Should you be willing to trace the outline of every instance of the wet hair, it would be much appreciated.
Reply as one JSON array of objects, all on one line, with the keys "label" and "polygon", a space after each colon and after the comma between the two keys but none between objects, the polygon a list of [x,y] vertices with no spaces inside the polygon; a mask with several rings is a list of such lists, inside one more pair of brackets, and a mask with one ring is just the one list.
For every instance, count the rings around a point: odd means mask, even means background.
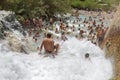
[{"label": "wet hair", "polygon": [[67,28],[70,26],[66,25]]},{"label": "wet hair", "polygon": [[89,58],[89,53],[86,53],[85,56],[85,58]]},{"label": "wet hair", "polygon": [[52,34],[50,33],[48,33],[47,36],[47,38],[51,38]]},{"label": "wet hair", "polygon": [[78,35],[75,35],[76,38],[78,38]]},{"label": "wet hair", "polygon": [[77,29],[80,30],[80,28]]},{"label": "wet hair", "polygon": [[66,34],[64,33],[66,32],[62,32],[62,35]]}]

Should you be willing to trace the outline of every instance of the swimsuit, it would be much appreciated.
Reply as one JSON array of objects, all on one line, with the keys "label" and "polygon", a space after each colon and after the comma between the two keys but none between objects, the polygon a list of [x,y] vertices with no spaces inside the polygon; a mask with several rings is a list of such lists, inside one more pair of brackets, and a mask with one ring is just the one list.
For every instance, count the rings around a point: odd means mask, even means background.
[{"label": "swimsuit", "polygon": [[52,53],[52,51],[50,51],[46,50],[47,53]]}]

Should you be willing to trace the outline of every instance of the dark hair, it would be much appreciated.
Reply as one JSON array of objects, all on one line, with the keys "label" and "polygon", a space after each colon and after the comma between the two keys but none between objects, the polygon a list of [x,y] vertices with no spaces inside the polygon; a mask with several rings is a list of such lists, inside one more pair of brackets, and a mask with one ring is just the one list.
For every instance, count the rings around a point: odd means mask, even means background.
[{"label": "dark hair", "polygon": [[89,58],[89,53],[86,53],[85,56],[85,58]]},{"label": "dark hair", "polygon": [[66,34],[64,33],[66,32],[62,32],[62,35]]},{"label": "dark hair", "polygon": [[48,33],[47,36],[47,38],[51,38],[52,34],[50,33]]},{"label": "dark hair", "polygon": [[80,28],[77,29],[80,30]]}]

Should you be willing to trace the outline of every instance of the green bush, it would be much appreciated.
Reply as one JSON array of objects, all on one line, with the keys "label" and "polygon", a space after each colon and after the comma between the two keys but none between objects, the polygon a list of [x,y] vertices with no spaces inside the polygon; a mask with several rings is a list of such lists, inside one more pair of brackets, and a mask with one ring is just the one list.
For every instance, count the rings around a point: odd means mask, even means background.
[{"label": "green bush", "polygon": [[83,0],[85,1],[77,0],[72,0],[71,4],[73,8],[79,8],[77,9],[84,8],[82,9],[86,8],[94,10],[99,8],[104,10],[108,10],[111,9],[113,3],[116,3],[112,0],[103,0],[99,1],[95,0]]}]

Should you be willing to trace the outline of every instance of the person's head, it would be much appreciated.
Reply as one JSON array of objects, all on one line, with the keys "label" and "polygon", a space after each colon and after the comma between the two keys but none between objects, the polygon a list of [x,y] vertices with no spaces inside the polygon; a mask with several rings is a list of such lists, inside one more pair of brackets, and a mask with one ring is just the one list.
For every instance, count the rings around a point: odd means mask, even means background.
[{"label": "person's head", "polygon": [[49,32],[47,35],[47,38],[51,38],[52,36],[51,32],[50,34]]},{"label": "person's head", "polygon": [[59,37],[56,38],[59,39]]},{"label": "person's head", "polygon": [[80,30],[80,34],[83,34],[85,32],[82,30]]},{"label": "person's head", "polygon": [[76,38],[78,38],[78,35],[75,35]]},{"label": "person's head", "polygon": [[89,58],[89,53],[86,53],[85,56],[85,58]]},{"label": "person's head", "polygon": [[56,28],[56,31],[58,31],[58,28]]},{"label": "person's head", "polygon": [[65,32],[62,32],[62,35],[65,35]]},{"label": "person's head", "polygon": [[67,28],[70,26],[66,25]]}]

